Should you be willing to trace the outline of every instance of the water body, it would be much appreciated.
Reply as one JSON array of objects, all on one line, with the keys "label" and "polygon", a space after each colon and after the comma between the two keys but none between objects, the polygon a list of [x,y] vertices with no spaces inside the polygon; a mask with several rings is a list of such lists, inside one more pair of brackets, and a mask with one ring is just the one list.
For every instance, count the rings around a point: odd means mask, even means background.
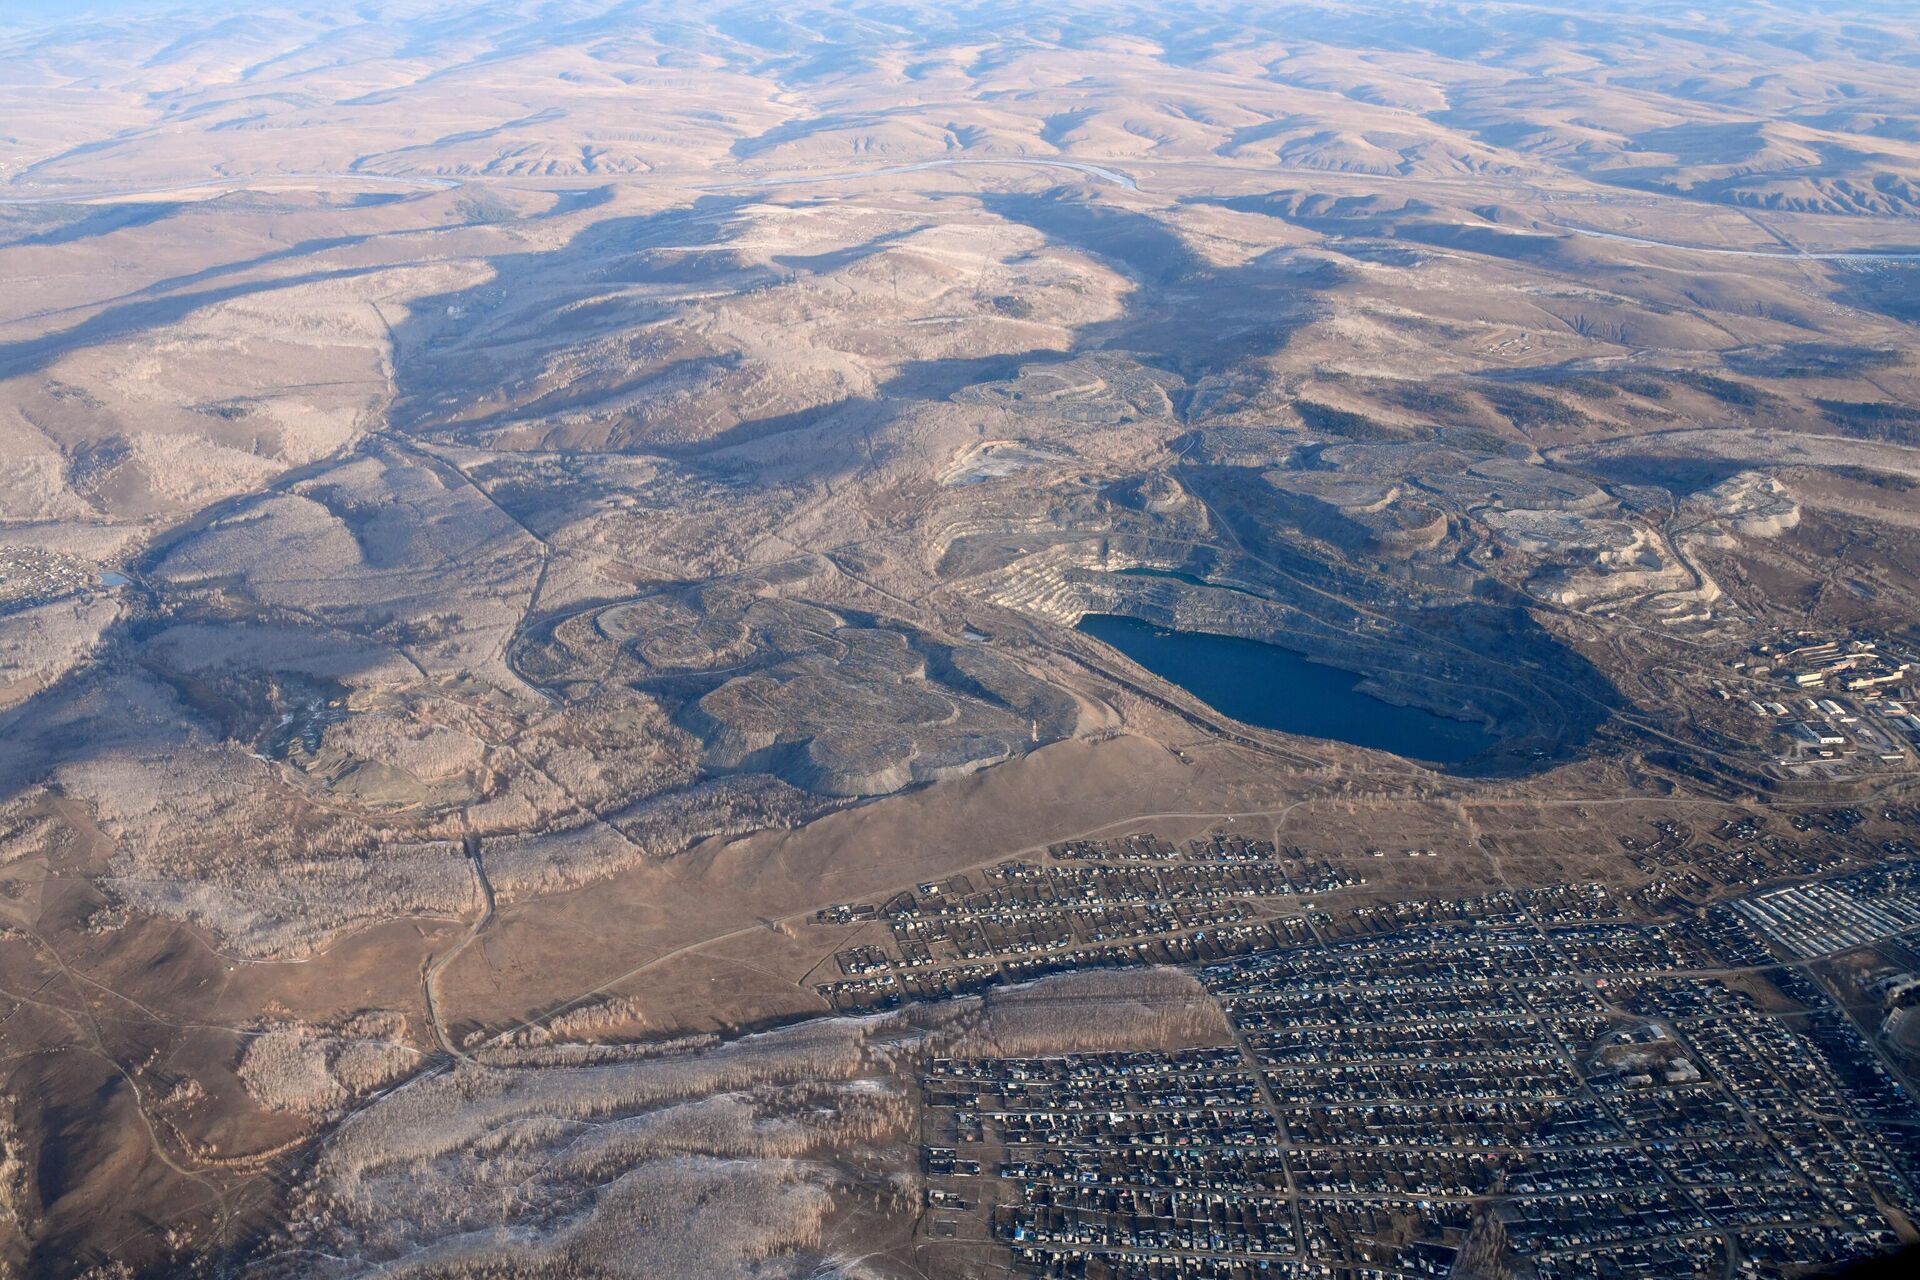
[{"label": "water body", "polygon": [[1356,689],[1362,678],[1354,673],[1310,661],[1298,653],[1261,642],[1200,632],[1168,631],[1129,617],[1094,613],[1083,618],[1078,629],[1124,653],[1136,663],[1225,714],[1252,725],[1386,751],[1423,762],[1445,765],[1459,764],[1496,745],[1498,739],[1476,724],[1382,701]]}]

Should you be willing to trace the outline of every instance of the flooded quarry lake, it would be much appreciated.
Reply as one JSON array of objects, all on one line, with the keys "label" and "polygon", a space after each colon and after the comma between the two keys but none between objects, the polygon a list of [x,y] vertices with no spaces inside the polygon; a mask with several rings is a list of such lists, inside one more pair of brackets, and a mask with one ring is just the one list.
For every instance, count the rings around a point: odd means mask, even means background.
[{"label": "flooded quarry lake", "polygon": [[1147,670],[1185,690],[1217,710],[1247,724],[1391,752],[1415,760],[1444,765],[1460,764],[1495,745],[1498,739],[1477,724],[1383,701],[1357,689],[1361,675],[1310,661],[1298,653],[1266,643],[1203,632],[1171,631],[1125,616],[1092,613],[1081,620],[1078,629],[1116,649]]}]

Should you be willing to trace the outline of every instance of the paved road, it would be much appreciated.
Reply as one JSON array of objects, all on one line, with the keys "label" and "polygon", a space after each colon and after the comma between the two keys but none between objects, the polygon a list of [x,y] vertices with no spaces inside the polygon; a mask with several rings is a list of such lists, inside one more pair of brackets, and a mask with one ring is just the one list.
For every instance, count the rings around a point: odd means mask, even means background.
[{"label": "paved road", "polygon": [[1777,260],[1836,261],[1920,261],[1920,250],[1868,250],[1812,251],[1786,245],[1779,249],[1745,249],[1688,244],[1657,240],[1563,223],[1551,223],[1560,231],[1576,235],[1648,247],[1664,248],[1684,252],[1723,256]]},{"label": "paved road", "polygon": [[242,179],[210,178],[158,187],[101,191],[78,189],[65,193],[33,196],[0,196],[0,206],[33,206],[103,200],[134,199],[216,188],[231,191],[260,187],[280,182],[334,181],[409,186],[438,190],[451,189],[463,184],[457,180],[404,175],[337,173],[283,173],[264,174]]},{"label": "paved road", "polygon": [[975,165],[1013,165],[1067,170],[1114,184],[1128,190],[1139,190],[1138,181],[1124,172],[1088,163],[1046,158],[1008,155],[946,158],[878,168],[831,173],[748,179],[702,188],[709,190],[737,189],[742,186],[758,187],[813,184],[849,179],[918,172],[942,168]]}]

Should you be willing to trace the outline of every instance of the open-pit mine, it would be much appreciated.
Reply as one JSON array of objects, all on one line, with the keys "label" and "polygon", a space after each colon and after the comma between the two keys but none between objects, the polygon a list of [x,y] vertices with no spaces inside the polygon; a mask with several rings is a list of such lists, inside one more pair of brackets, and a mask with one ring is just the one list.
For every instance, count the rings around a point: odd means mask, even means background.
[{"label": "open-pit mine", "polygon": [[565,1277],[901,1280],[1797,1280],[1920,1244],[1920,18],[1908,3],[1410,0],[487,0],[14,0],[0,9],[0,1280],[561,1280]]}]

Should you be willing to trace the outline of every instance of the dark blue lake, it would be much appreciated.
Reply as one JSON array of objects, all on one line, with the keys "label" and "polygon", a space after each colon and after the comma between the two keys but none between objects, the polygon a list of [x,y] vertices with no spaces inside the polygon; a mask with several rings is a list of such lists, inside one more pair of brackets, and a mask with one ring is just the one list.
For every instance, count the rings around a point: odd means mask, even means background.
[{"label": "dark blue lake", "polygon": [[1079,629],[1125,654],[1131,660],[1223,713],[1248,724],[1392,752],[1422,762],[1457,765],[1496,744],[1498,740],[1479,725],[1385,702],[1357,690],[1360,675],[1313,662],[1292,651],[1256,641],[1199,632],[1168,631],[1129,617],[1093,613],[1082,619]]}]

